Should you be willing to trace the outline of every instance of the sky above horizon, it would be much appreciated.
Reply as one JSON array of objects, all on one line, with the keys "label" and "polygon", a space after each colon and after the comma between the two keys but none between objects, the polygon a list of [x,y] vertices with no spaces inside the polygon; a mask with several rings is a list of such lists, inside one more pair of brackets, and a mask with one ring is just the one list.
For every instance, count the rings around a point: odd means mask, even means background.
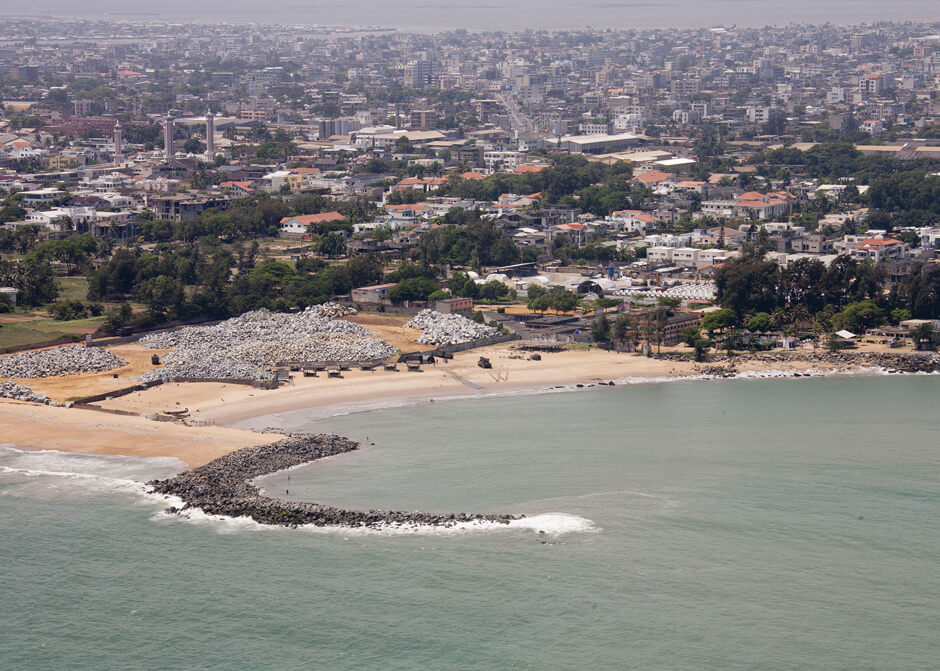
[{"label": "sky above horizon", "polygon": [[883,20],[906,21],[940,21],[940,3],[928,0],[896,0],[890,3],[877,0],[794,0],[785,3],[768,0],[509,0],[480,0],[475,4],[460,0],[350,0],[344,3],[322,0],[221,0],[116,0],[32,0],[28,5],[4,0],[0,4],[0,16],[34,17],[53,16],[88,19],[284,23],[333,25],[376,25],[404,30],[428,31],[462,28],[477,30],[563,29],[589,26],[597,28],[653,28],[725,25],[754,26],[792,23],[826,23],[850,24]]}]

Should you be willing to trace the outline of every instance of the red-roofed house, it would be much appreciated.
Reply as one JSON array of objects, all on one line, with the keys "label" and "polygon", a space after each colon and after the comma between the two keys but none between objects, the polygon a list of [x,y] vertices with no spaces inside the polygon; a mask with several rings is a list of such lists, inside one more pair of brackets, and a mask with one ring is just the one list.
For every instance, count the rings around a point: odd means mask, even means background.
[{"label": "red-roofed house", "polygon": [[610,219],[616,230],[626,232],[632,232],[645,233],[648,228],[652,228],[660,222],[659,218],[647,212],[636,210],[621,210],[612,213]]},{"label": "red-roofed house", "polygon": [[786,215],[790,207],[791,196],[785,192],[772,192],[767,194],[751,191],[738,196],[735,200],[733,211],[735,216],[744,217],[751,219],[771,219]]},{"label": "red-roofed house", "polygon": [[422,203],[394,205],[385,205],[384,208],[393,219],[401,220],[406,219],[413,219],[422,215],[431,215],[434,210],[429,204],[421,202]]},{"label": "red-roofed house", "polygon": [[675,181],[677,175],[657,170],[650,170],[640,174],[633,179],[635,181],[652,188],[662,183]]},{"label": "red-roofed house", "polygon": [[446,178],[442,177],[431,177],[425,178],[409,177],[401,180],[395,185],[394,190],[400,191],[404,190],[413,189],[421,190],[427,192],[435,190],[446,183]]},{"label": "red-roofed house", "polygon": [[908,257],[910,253],[909,245],[902,241],[890,238],[871,238],[859,242],[850,253],[853,259],[861,261],[868,260],[878,263],[888,260],[900,260]]},{"label": "red-roofed house", "polygon": [[220,184],[221,191],[229,193],[239,196],[245,196],[252,195],[254,192],[253,184],[249,181],[227,181]]},{"label": "red-roofed house", "polygon": [[528,164],[524,164],[522,165],[518,165],[514,170],[515,174],[537,173],[546,169],[551,166],[544,165]]},{"label": "red-roofed house", "polygon": [[476,181],[481,181],[485,179],[485,176],[477,172],[473,171],[469,171],[461,174],[460,176],[462,179]]}]

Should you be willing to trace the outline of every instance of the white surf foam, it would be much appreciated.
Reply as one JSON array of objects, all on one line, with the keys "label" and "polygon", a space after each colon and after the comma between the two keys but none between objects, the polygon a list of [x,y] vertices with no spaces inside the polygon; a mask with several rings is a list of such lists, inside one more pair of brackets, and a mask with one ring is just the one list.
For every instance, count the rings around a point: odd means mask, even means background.
[{"label": "white surf foam", "polygon": [[22,450],[3,444],[0,448],[0,481],[17,485],[3,489],[3,495],[42,498],[56,497],[83,498],[102,493],[126,493],[149,499],[153,497],[145,483],[150,479],[168,476],[186,470],[186,465],[174,458],[142,458],[113,455],[99,455],[61,452],[56,450]]},{"label": "white surf foam", "polygon": [[[532,532],[554,537],[575,533],[589,533],[599,531],[594,522],[584,518],[564,513],[545,513],[511,521],[507,524],[489,521],[458,522],[448,526],[441,526],[421,524],[389,524],[372,527],[330,526],[302,525],[293,530],[312,533],[338,535],[346,537],[365,536],[452,536],[473,533],[504,533],[514,531]],[[236,518],[209,514],[201,510],[192,508],[173,513],[163,510],[152,517],[156,521],[176,520],[197,525],[209,525],[218,533],[233,533],[243,531],[288,531],[292,530],[282,526],[261,524],[247,517]]]}]

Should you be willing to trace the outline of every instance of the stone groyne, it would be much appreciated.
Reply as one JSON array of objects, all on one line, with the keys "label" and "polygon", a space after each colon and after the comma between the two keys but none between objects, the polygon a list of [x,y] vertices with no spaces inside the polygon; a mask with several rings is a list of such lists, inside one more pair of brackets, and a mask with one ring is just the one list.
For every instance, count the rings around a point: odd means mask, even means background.
[{"label": "stone groyne", "polygon": [[[761,362],[772,368],[774,364],[786,364],[794,362],[800,362],[844,368],[864,367],[869,368],[881,368],[889,372],[912,373],[931,373],[940,371],[940,354],[929,352],[878,352],[846,351],[832,352],[805,352],[801,351],[783,352],[736,352],[729,356],[721,353],[710,353],[704,363],[703,373],[729,377],[734,375],[736,364],[748,362]],[[672,353],[653,354],[653,358],[678,361],[689,361],[689,355]]]},{"label": "stone groyne", "polygon": [[336,435],[321,434],[317,435],[295,435],[267,445],[243,448],[199,467],[166,480],[156,480],[148,483],[156,493],[179,497],[185,504],[182,509],[171,508],[169,512],[180,512],[188,508],[197,508],[208,514],[232,517],[248,517],[261,524],[295,527],[303,525],[372,528],[415,526],[451,527],[459,523],[474,522],[489,522],[507,524],[518,517],[505,514],[441,514],[379,510],[354,511],[307,502],[291,502],[264,496],[252,479],[296,466],[358,449],[358,443]]}]

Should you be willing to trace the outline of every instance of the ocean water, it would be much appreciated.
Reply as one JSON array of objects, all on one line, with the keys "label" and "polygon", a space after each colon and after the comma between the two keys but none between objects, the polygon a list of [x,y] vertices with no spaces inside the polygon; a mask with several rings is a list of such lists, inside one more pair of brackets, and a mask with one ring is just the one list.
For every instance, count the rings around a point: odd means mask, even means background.
[{"label": "ocean water", "polygon": [[311,421],[292,414],[293,428],[343,433],[367,441],[362,450],[261,479],[268,492],[348,506],[526,513],[527,521],[509,528],[377,533],[272,529],[237,520],[166,516],[166,502],[143,494],[139,481],[178,470],[179,462],[0,450],[0,669],[767,669],[940,669],[940,440],[940,376],[685,382],[425,404]]},{"label": "ocean water", "polygon": [[375,25],[407,31],[472,30],[580,29],[585,27],[627,29],[702,27],[719,25],[758,26],[796,22],[846,24],[884,20],[905,21],[909,20],[932,21],[940,16],[936,3],[923,0],[896,0],[888,6],[879,0],[830,0],[826,2],[795,0],[785,3],[748,0],[667,0],[661,3],[642,0],[515,0],[468,2],[456,0],[401,0],[393,3],[375,0],[356,0],[344,3],[331,3],[314,0],[270,0],[260,3],[243,0],[165,0],[157,4],[140,0],[87,0],[78,4],[72,0],[34,0],[28,8],[16,3],[0,3],[0,16],[64,16],[88,19],[174,21],[340,25]]}]

